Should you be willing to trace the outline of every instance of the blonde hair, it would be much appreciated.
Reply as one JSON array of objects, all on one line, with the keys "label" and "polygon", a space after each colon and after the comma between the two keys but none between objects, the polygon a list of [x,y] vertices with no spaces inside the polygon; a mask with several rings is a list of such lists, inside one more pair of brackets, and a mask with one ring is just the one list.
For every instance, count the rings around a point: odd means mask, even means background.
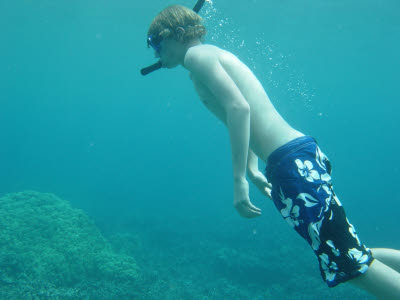
[{"label": "blonde hair", "polygon": [[[158,42],[165,38],[172,38],[179,41],[185,42],[197,38],[203,41],[206,31],[205,27],[202,25],[203,19],[196,13],[192,10],[181,5],[174,5],[166,8],[157,15],[152,22],[149,28],[147,36],[151,36],[155,42]],[[177,30],[180,27],[184,29],[184,33],[179,36]]]}]

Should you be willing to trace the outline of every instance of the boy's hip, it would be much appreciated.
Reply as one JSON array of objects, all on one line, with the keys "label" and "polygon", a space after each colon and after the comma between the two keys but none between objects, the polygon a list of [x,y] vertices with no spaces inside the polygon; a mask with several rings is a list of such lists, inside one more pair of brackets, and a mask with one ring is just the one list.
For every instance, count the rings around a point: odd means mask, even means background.
[{"label": "boy's hip", "polygon": [[320,148],[319,148],[315,139],[309,136],[303,136],[294,139],[278,148],[269,155],[265,171],[265,175],[272,184],[277,180],[298,179],[304,176],[309,180],[313,181],[313,177],[318,177],[318,174],[325,173],[331,174],[331,166],[329,161],[325,154],[321,152]]}]

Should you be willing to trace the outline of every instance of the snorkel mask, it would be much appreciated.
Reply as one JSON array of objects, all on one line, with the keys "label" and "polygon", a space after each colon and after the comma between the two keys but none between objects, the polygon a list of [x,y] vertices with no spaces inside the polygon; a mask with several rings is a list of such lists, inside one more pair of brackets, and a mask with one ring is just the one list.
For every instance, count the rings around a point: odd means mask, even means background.
[{"label": "snorkel mask", "polygon": [[161,43],[162,39],[158,41],[157,42],[153,35],[150,35],[147,39],[147,43],[148,47],[152,47],[158,55],[161,51]]},{"label": "snorkel mask", "polygon": [[[157,40],[157,38],[152,35],[151,35],[147,37],[147,43],[148,47],[151,47],[157,52],[155,53],[160,54],[161,48],[161,44],[162,40],[163,39]],[[162,64],[160,60],[158,62],[152,65],[142,69],[140,71],[142,75],[148,75],[148,74],[161,68]],[[194,8],[193,9],[194,12],[198,13],[204,4],[206,0],[198,0]]]}]

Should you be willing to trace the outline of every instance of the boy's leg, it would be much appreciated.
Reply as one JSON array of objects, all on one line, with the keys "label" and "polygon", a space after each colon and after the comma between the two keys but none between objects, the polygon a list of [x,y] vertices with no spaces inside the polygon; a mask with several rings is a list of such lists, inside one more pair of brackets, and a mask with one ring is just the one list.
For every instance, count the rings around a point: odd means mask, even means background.
[{"label": "boy's leg", "polygon": [[374,248],[372,249],[371,249],[373,256],[373,257],[377,259],[386,265],[390,267],[400,273],[400,251],[398,250],[383,248]]},{"label": "boy's leg", "polygon": [[351,283],[365,290],[375,296],[379,299],[384,300],[400,300],[400,273],[399,273],[381,262],[379,260],[375,259],[372,263],[367,271],[363,274],[349,281]]}]

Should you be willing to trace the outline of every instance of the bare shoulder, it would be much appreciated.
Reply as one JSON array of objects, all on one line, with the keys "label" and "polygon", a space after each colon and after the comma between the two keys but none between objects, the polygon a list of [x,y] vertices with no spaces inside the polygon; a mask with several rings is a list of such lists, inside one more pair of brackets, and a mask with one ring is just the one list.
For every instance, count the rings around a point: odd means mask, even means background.
[{"label": "bare shoulder", "polygon": [[191,72],[198,73],[207,70],[213,66],[218,60],[219,55],[222,50],[215,46],[203,44],[204,45],[200,45],[190,48],[187,52],[184,59],[184,64],[185,68]]},{"label": "bare shoulder", "polygon": [[203,44],[198,46],[193,47],[188,50],[185,56],[184,63],[184,67],[194,74],[200,75],[204,73],[216,72],[218,68],[226,69],[224,71],[233,70],[239,70],[243,69],[244,65],[236,56],[228,51],[222,49],[212,45]]}]

